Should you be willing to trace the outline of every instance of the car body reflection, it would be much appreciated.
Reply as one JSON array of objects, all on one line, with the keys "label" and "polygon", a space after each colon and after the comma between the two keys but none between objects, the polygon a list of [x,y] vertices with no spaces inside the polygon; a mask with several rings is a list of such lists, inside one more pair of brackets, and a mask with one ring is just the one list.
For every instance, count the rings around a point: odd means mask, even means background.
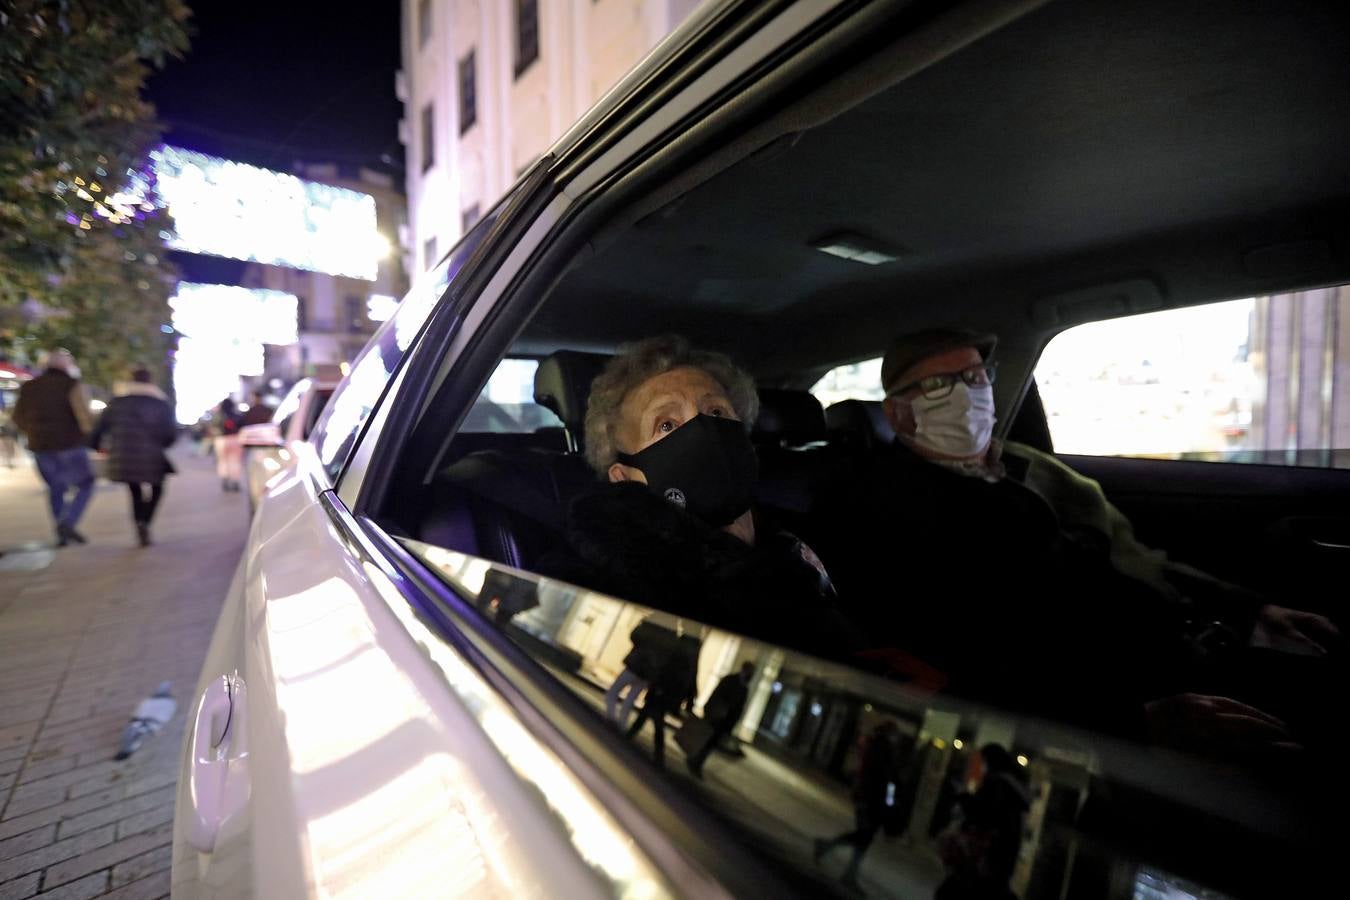
[{"label": "car body reflection", "polygon": [[[604,693],[623,670],[637,625],[650,620],[699,641],[695,698],[686,712],[669,716],[675,733],[693,716],[701,715],[719,681],[750,661],[755,668],[740,721],[709,759],[702,780],[686,773],[679,735],[668,741],[666,775],[746,834],[770,860],[794,867],[805,881],[842,890],[850,854],[821,851],[821,840],[853,830],[867,741],[884,730],[895,743],[895,773],[884,786],[885,824],[866,850],[855,889],[872,896],[970,896],[945,885],[959,861],[971,800],[994,774],[980,748],[1001,747],[1013,770],[1008,776],[1025,799],[1007,883],[1016,897],[1214,897],[1263,895],[1281,871],[1306,873],[1326,838],[1313,826],[1317,819],[1292,793],[1205,762],[972,704],[955,697],[887,680],[796,652],[457,552],[409,540],[403,545],[596,712],[598,728],[605,713]],[[639,753],[650,760],[650,730],[639,738]]]}]

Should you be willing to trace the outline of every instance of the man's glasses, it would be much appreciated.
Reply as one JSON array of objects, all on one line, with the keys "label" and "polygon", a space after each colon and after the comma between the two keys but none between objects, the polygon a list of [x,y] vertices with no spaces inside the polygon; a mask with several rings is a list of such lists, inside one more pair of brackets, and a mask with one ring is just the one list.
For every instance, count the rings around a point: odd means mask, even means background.
[{"label": "man's glasses", "polygon": [[962,381],[969,386],[981,386],[994,384],[996,374],[996,362],[985,362],[957,372],[930,375],[902,386],[891,392],[889,396],[894,397],[904,395],[917,388],[926,399],[935,400],[943,399],[950,395],[958,381]]}]

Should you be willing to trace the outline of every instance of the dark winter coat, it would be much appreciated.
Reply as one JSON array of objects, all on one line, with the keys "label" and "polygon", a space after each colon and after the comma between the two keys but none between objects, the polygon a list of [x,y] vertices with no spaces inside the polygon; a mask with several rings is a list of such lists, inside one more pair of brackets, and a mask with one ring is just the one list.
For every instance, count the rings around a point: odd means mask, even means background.
[{"label": "dark winter coat", "polygon": [[709,699],[704,705],[704,719],[715,728],[719,728],[729,731],[741,717],[748,698],[748,689],[739,672],[734,672],[722,678]]},{"label": "dark winter coat", "polygon": [[109,454],[107,476],[110,481],[133,483],[157,483],[174,471],[164,451],[177,437],[177,428],[173,411],[163,394],[153,385],[134,383],[126,387],[127,393],[112,400],[104,411],[89,439],[90,446],[96,449],[105,447]]},{"label": "dark winter coat", "polygon": [[567,547],[548,555],[539,565],[543,573],[660,610],[827,657],[845,658],[862,643],[833,608],[833,586],[811,551],[795,537],[757,519],[755,546],[705,524],[637,483],[602,484],[572,502],[567,520]]},{"label": "dark winter coat", "polygon": [[82,446],[89,426],[84,394],[79,381],[60,369],[52,368],[21,386],[13,415],[14,423],[26,434],[29,451],[40,452],[68,450]]},{"label": "dark winter coat", "polygon": [[1142,702],[1185,690],[1196,661],[1187,628],[1196,611],[1177,591],[1160,592],[1154,582],[1113,566],[1110,539],[1089,527],[1085,515],[1065,521],[1048,500],[1017,477],[1027,470],[1009,459],[1007,476],[991,482],[926,461],[898,442],[877,450],[867,463],[852,470],[828,490],[815,511],[820,526],[819,551],[837,580],[845,613],[882,643],[892,643],[942,671],[952,692],[1000,705],[1119,732],[1137,733],[1142,725]]}]

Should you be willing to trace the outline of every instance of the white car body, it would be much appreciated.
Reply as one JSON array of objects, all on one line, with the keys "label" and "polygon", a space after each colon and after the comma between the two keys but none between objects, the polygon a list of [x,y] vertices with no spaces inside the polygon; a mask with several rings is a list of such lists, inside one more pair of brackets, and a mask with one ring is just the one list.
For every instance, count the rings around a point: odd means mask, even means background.
[{"label": "white car body", "polygon": [[270,422],[243,426],[239,432],[250,513],[255,509],[267,482],[281,470],[295,451],[297,445],[305,441],[328,399],[341,381],[331,373],[323,373],[297,382],[278,405]]}]

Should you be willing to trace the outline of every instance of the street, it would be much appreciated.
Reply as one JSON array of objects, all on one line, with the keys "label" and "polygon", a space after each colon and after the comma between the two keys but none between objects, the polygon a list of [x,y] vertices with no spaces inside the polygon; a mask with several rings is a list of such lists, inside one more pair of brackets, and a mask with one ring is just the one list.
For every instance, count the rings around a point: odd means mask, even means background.
[{"label": "street", "polygon": [[[247,525],[243,494],[222,494],[211,463],[182,442],[170,453],[179,473],[168,480],[150,548],[137,547],[125,486],[101,481],[79,527],[90,543],[54,549],[44,487],[28,460],[15,469],[0,468],[0,899],[114,897],[125,900],[169,895],[173,807],[184,724],[193,704],[195,685],[220,604],[242,550]],[[171,722],[124,762],[113,762],[123,728],[138,702],[167,679],[179,706]]]}]

